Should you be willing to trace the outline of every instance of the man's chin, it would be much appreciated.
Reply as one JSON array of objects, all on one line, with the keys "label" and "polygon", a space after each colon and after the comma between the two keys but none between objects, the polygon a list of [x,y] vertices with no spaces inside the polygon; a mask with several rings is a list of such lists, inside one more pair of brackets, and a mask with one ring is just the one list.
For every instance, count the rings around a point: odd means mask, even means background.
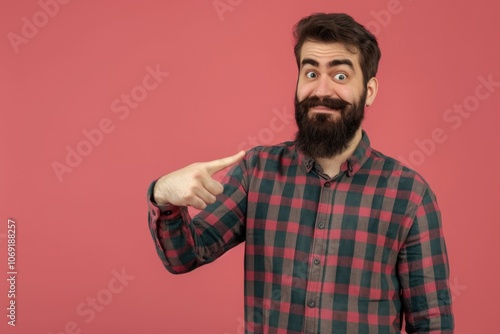
[{"label": "man's chin", "polygon": [[341,120],[341,114],[339,113],[313,112],[309,112],[308,114],[308,118],[316,122],[321,122],[321,123],[325,122],[329,122],[336,123]]}]

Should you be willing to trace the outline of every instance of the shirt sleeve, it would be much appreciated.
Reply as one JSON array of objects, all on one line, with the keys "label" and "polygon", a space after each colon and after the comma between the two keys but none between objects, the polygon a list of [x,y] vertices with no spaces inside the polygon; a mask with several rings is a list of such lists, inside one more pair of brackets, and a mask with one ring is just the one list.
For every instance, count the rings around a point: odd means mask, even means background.
[{"label": "shirt sleeve", "polygon": [[398,260],[398,273],[401,287],[403,310],[405,314],[406,328],[407,333],[453,333],[454,325],[454,320],[452,312],[449,279],[449,269],[447,253],[441,223],[441,217],[435,196],[428,186],[420,203],[417,207],[414,219],[405,243],[400,252]]},{"label": "shirt sleeve", "polygon": [[163,264],[168,271],[175,274],[185,273],[205,264],[212,262],[227,251],[245,240],[246,200],[247,196],[245,159],[232,167],[222,181],[224,185],[224,190],[222,194],[217,196],[216,202],[208,205],[205,209],[193,217],[191,217],[186,207],[179,207],[171,204],[160,206],[155,203],[153,193],[155,181],[148,188],[148,225],[158,254]]}]

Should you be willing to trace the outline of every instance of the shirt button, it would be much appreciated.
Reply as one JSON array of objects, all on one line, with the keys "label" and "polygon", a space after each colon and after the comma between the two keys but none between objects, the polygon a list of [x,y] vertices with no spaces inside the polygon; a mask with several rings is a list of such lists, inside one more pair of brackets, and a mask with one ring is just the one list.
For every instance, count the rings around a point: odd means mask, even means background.
[{"label": "shirt button", "polygon": [[171,215],[172,213],[172,211],[168,210],[164,213],[167,215]]},{"label": "shirt button", "polygon": [[314,308],[316,305],[315,301],[311,300],[309,301],[308,301],[307,305],[309,306],[307,307]]},{"label": "shirt button", "polygon": [[329,188],[331,184],[330,182],[326,182],[324,185],[324,187]]},{"label": "shirt button", "polygon": [[320,260],[318,259],[314,259],[313,263],[316,265],[319,265],[320,264]]},{"label": "shirt button", "polygon": [[321,230],[322,229],[325,227],[325,223],[321,222],[318,224],[318,226]]}]

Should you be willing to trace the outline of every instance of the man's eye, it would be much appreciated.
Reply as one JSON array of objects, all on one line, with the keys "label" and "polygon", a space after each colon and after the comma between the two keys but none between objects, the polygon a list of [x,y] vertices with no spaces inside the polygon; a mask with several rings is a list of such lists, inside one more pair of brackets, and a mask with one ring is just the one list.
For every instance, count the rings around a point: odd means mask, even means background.
[{"label": "man's eye", "polygon": [[315,78],[317,77],[317,76],[315,72],[307,72],[306,75],[307,78],[312,78],[310,79]]},{"label": "man's eye", "polygon": [[347,79],[347,76],[343,73],[339,73],[337,74],[333,77],[337,80],[343,81]]}]

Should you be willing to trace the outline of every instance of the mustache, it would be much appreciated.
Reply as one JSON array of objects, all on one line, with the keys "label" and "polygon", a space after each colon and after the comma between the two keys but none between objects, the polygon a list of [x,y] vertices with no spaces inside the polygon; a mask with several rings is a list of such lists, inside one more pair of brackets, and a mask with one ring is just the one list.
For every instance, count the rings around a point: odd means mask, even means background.
[{"label": "mustache", "polygon": [[352,104],[348,102],[339,98],[332,98],[326,97],[320,98],[317,96],[311,96],[298,103],[298,107],[299,106],[304,110],[309,110],[309,108],[317,107],[322,106],[332,109],[343,111],[347,107]]}]

